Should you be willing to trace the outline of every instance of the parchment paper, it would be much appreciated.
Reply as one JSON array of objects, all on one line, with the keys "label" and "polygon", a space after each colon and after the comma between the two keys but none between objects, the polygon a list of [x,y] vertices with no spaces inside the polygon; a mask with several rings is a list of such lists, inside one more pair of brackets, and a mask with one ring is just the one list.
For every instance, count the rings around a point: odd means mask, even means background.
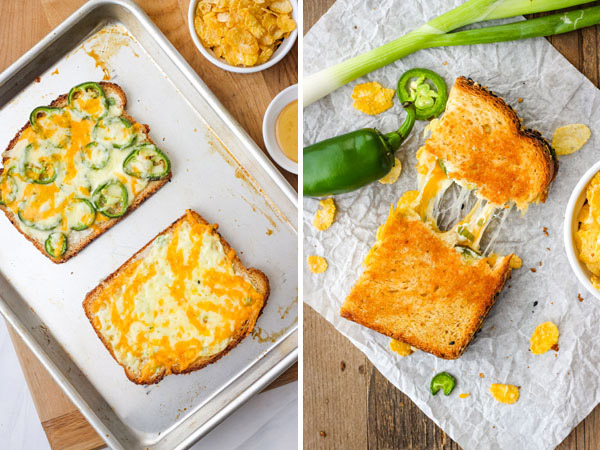
[{"label": "parchment paper", "polygon": [[[313,199],[304,199],[304,255],[323,255],[330,264],[325,274],[313,275],[304,264],[304,300],[353,342],[390,382],[407,394],[419,407],[465,449],[543,449],[556,447],[600,400],[600,305],[577,281],[568,264],[562,238],[562,224],[567,201],[577,181],[590,166],[600,158],[600,92],[543,38],[533,40],[487,45],[424,50],[353,82],[304,110],[304,145],[359,128],[375,126],[385,132],[395,130],[405,117],[396,98],[394,108],[372,118],[351,108],[351,90],[357,82],[378,81],[393,89],[401,73],[412,67],[427,67],[441,74],[450,88],[457,76],[466,75],[495,91],[515,108],[527,127],[538,129],[550,140],[556,127],[570,123],[585,123],[592,129],[592,138],[580,152],[560,158],[560,167],[546,204],[532,205],[524,218],[513,209],[494,248],[499,253],[514,252],[524,260],[523,268],[514,271],[478,336],[459,360],[445,361],[420,351],[403,358],[389,350],[389,338],[339,317],[339,308],[362,269],[361,262],[374,242],[377,227],[385,221],[390,207],[405,190],[416,189],[415,152],[423,143],[423,122],[419,122],[399,153],[404,173],[394,185],[375,184],[336,198],[338,210],[334,225],[324,232],[317,232],[311,223],[319,202]],[[311,30],[304,40],[304,74],[309,74],[391,40],[459,4],[463,0],[338,0]],[[529,338],[537,325],[550,319],[560,330],[559,352],[550,351],[540,356],[529,352]],[[445,369],[458,379],[453,395],[432,397],[428,390],[431,376]],[[520,386],[520,400],[514,405],[499,404],[487,391],[491,383],[507,383]],[[467,399],[459,399],[459,393],[471,393]]]}]

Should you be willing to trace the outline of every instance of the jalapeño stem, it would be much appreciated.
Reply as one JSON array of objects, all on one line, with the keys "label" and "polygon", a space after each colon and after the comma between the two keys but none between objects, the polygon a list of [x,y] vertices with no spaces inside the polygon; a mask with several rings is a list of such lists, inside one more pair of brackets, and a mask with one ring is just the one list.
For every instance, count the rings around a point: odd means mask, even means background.
[{"label": "jalape\u00f1o stem", "polygon": [[384,136],[392,154],[400,147],[403,141],[407,138],[411,131],[414,125],[415,121],[416,113],[414,104],[411,102],[404,102],[402,105],[407,114],[407,116],[400,128],[396,131],[385,134]]}]

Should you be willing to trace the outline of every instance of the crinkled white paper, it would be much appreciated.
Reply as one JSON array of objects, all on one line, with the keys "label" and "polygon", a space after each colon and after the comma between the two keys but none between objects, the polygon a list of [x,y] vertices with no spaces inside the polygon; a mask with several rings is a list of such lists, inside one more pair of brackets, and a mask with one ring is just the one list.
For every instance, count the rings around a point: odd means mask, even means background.
[{"label": "crinkled white paper", "polygon": [[[403,163],[403,174],[393,186],[376,183],[355,192],[336,197],[338,212],[333,226],[321,233],[311,225],[318,203],[315,199],[304,199],[304,255],[324,255],[330,266],[324,274],[314,275],[304,265],[304,300],[347,336],[393,384],[407,394],[419,407],[465,449],[543,449],[556,447],[600,400],[600,305],[577,281],[568,263],[562,238],[562,224],[567,201],[580,176],[600,158],[600,92],[543,38],[526,41],[420,51],[346,86],[304,110],[305,145],[362,127],[376,127],[385,132],[397,129],[405,116],[396,98],[394,107],[379,116],[368,116],[351,108],[351,90],[357,82],[376,81],[394,89],[400,75],[411,67],[425,67],[442,74],[450,88],[457,76],[466,75],[495,91],[515,108],[527,127],[537,129],[550,140],[555,127],[570,123],[585,123],[592,129],[592,138],[580,152],[560,158],[560,168],[546,203],[532,206],[524,218],[514,209],[494,248],[499,253],[514,252],[523,258],[523,268],[515,270],[480,332],[459,361],[445,361],[419,351],[404,359],[388,349],[389,338],[339,317],[339,308],[362,270],[361,263],[374,242],[377,227],[385,221],[390,207],[406,190],[416,189],[415,152],[423,143],[423,122],[419,122],[397,155]],[[304,38],[304,72],[309,74],[389,41],[463,2],[435,0],[338,0]],[[529,350],[529,338],[537,325],[548,320],[555,322],[560,330],[560,351],[535,356]],[[444,369],[458,378],[453,395],[432,397],[428,389],[431,377]],[[487,391],[491,383],[507,383],[521,386],[519,401],[513,405],[498,404]],[[471,393],[469,398],[461,399],[459,393]],[[578,292],[585,299],[578,302]]]}]

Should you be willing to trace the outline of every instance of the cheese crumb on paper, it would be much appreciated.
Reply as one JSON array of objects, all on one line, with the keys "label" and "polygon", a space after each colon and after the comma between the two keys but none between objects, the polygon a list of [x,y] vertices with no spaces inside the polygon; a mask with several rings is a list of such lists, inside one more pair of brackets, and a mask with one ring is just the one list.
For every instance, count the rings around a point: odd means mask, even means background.
[{"label": "cheese crumb on paper", "polygon": [[557,326],[551,322],[544,322],[536,327],[536,328],[530,339],[530,348],[533,354],[539,355],[547,352],[548,350],[553,349],[558,350],[558,346],[559,332]]},{"label": "cheese crumb on paper", "polygon": [[333,198],[327,198],[319,202],[319,208],[317,211],[313,220],[313,225],[317,230],[323,231],[329,228],[332,224],[334,220],[336,211],[336,206]]},{"label": "cheese crumb on paper", "polygon": [[391,184],[395,183],[398,179],[401,173],[402,169],[401,161],[397,158],[396,157],[394,158],[395,162],[394,165],[390,172],[385,176],[379,180],[380,183],[385,184]]},{"label": "cheese crumb on paper", "polygon": [[391,350],[400,355],[404,357],[410,355],[414,352],[413,351],[412,347],[408,344],[394,339],[392,339],[389,345]]},{"label": "cheese crumb on paper", "polygon": [[367,83],[357,84],[354,88],[352,94],[352,98],[354,101],[352,106],[357,110],[370,115],[377,115],[389,109],[393,106],[394,89],[384,88],[379,82],[369,82]]},{"label": "cheese crumb on paper", "polygon": [[512,269],[520,269],[522,266],[522,260],[519,256],[515,255],[513,255],[510,260],[509,264]]},{"label": "cheese crumb on paper", "polygon": [[459,393],[459,398],[463,399],[469,397],[470,395],[470,393],[461,393],[460,395]]},{"label": "cheese crumb on paper", "polygon": [[553,136],[552,142],[552,146],[555,150],[557,155],[567,155],[575,152],[581,148],[589,139],[591,136],[591,131],[588,126],[581,124],[570,124],[556,129]]},{"label": "cheese crumb on paper", "polygon": [[327,270],[328,266],[326,259],[320,256],[311,255],[307,258],[309,269],[312,273],[319,274],[324,272]]},{"label": "cheese crumb on paper", "polygon": [[499,384],[492,384],[489,389],[489,391],[496,400],[501,403],[508,404],[513,404],[517,402],[520,396],[518,387],[513,385]]}]

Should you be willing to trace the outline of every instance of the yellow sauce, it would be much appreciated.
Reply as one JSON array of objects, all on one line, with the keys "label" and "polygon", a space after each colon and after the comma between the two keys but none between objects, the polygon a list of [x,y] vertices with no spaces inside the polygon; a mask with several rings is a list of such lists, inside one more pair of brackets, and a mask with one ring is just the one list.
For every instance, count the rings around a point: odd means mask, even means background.
[{"label": "yellow sauce", "polygon": [[298,101],[294,100],[283,109],[276,120],[275,132],[278,144],[283,153],[292,161],[297,162],[298,160]]}]

